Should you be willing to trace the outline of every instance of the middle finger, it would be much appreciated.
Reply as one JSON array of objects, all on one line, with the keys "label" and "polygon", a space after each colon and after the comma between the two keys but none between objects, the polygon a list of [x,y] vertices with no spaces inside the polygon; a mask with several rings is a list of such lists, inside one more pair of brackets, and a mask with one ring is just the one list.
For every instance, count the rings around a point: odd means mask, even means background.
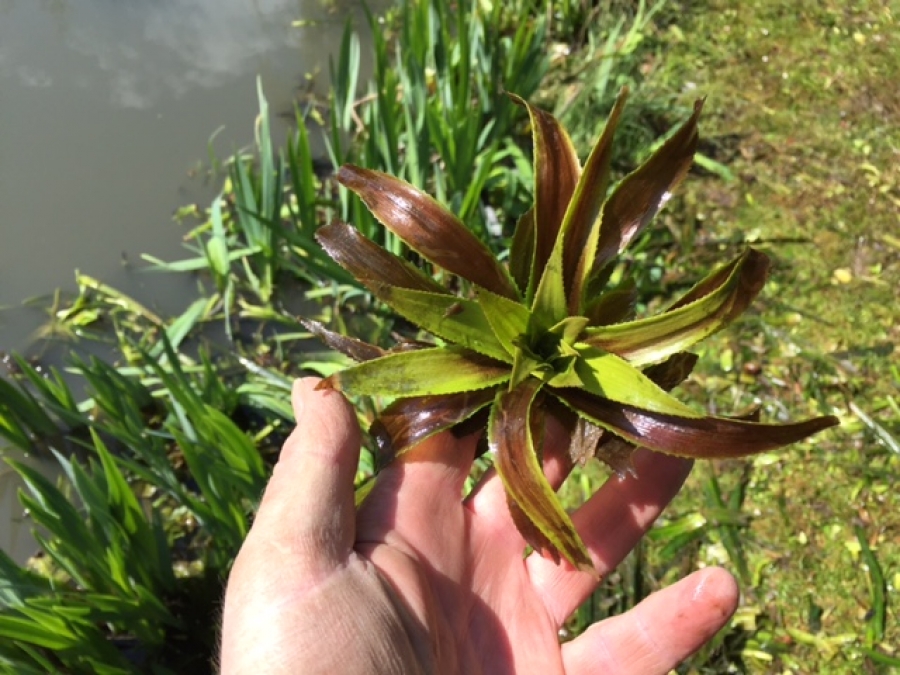
[{"label": "middle finger", "polygon": [[[573,521],[589,552],[599,575],[603,577],[613,570],[634,547],[679,490],[690,471],[692,461],[641,449],[635,452],[634,461],[635,473],[622,479],[612,477],[583,505],[573,515]],[[558,565],[533,553],[526,562],[532,583],[558,625],[562,625],[567,618],[597,587],[597,578],[593,575],[579,571],[566,564]]]}]

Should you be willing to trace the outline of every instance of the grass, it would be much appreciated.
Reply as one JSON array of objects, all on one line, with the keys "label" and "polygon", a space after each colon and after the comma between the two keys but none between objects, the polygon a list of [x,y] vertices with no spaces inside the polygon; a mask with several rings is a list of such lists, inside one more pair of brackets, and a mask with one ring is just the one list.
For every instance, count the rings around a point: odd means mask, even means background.
[{"label": "grass", "polygon": [[[411,3],[376,44],[376,79],[359,99],[355,85],[360,46],[348,31],[336,68],[331,144],[333,159],[401,173],[468,214],[475,229],[499,250],[529,197],[530,166],[516,139],[525,131],[496,82],[561,113],[581,150],[587,147],[621,83],[634,90],[615,167],[627,172],[654,137],[685,117],[693,98],[706,94],[701,161],[647,238],[631,254],[640,267],[641,310],[647,311],[750,242],[776,260],[773,277],[751,314],[738,327],[709,340],[686,392],[697,405],[728,414],[759,406],[767,419],[840,413],[843,427],[789,449],[744,461],[701,463],[661,523],[572,620],[566,630],[574,636],[591,621],[625,610],[653,590],[703,565],[723,564],[740,577],[744,598],[733,624],[678,672],[877,673],[898,666],[900,637],[894,596],[900,583],[900,503],[893,487],[900,464],[900,368],[897,364],[900,239],[895,227],[900,195],[900,101],[892,78],[900,53],[896,17],[881,3],[796,2],[789,11],[773,0],[748,0],[738,11],[722,0],[654,3],[610,1],[543,4],[535,21],[519,21],[515,4]],[[87,400],[77,400],[60,374],[41,375],[22,360],[17,384],[0,380],[0,435],[22,450],[77,452],[59,458],[70,479],[59,489],[32,476],[26,504],[48,525],[47,552],[25,569],[0,560],[0,665],[21,672],[134,672],[153,664],[177,672],[186,665],[185,636],[202,646],[190,668],[207,667],[219,588],[290,418],[287,383],[302,370],[328,373],[341,364],[333,355],[311,351],[293,316],[297,297],[307,288],[304,309],[357,336],[387,337],[393,321],[313,244],[314,228],[337,213],[358,223],[376,240],[385,236],[346,193],[315,173],[303,121],[311,111],[297,110],[298,129],[284,149],[272,147],[265,96],[261,93],[255,153],[232,158],[222,193],[190,231],[191,259],[157,266],[201,275],[200,295],[180,317],[159,317],[88,275],[79,275],[80,295],[67,307],[54,307],[50,333],[75,338],[109,327],[123,356],[116,366],[80,359],[71,367],[86,384]],[[605,479],[600,467],[590,467],[567,483],[564,495],[575,506]],[[77,547],[56,520],[90,530]],[[84,507],[73,510],[61,496],[75,491]],[[137,544],[147,549],[138,560],[122,553]],[[226,342],[208,343],[212,330],[226,335]]]},{"label": "grass", "polygon": [[[673,286],[694,268],[747,242],[762,248],[776,260],[775,270],[757,306],[758,314],[708,342],[690,390],[698,404],[725,411],[760,405],[771,419],[832,410],[843,417],[843,427],[783,452],[748,460],[699,466],[662,524],[685,542],[678,555],[685,560],[662,580],[699,565],[723,563],[743,581],[742,610],[713,653],[708,651],[683,667],[684,672],[849,673],[884,672],[900,664],[897,607],[889,602],[900,581],[900,499],[892,486],[900,469],[897,360],[900,251],[894,233],[900,193],[900,100],[892,83],[899,52],[896,17],[883,3],[798,2],[789,9],[768,0],[753,0],[737,8],[726,2],[670,3],[656,22],[656,53],[644,54],[642,96],[677,96],[683,105],[699,94],[708,96],[703,123],[704,153],[727,166],[736,178],[732,183],[702,172],[689,178],[665,219],[685,263],[667,273]],[[665,543],[648,557],[666,558]]]}]

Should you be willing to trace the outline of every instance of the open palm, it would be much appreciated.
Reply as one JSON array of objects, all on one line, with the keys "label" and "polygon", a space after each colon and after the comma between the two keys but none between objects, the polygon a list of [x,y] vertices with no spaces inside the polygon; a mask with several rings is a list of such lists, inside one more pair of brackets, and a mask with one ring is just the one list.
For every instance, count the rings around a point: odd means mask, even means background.
[{"label": "open palm", "polygon": [[[353,484],[360,434],[352,409],[338,393],[315,391],[315,378],[296,383],[293,398],[298,427],[287,443],[230,578],[225,603],[221,664],[223,673],[569,673],[665,673],[708,640],[729,619],[738,599],[733,578],[721,569],[705,569],[648,598],[630,612],[594,625],[574,641],[559,645],[558,628],[596,586],[598,579],[563,563],[559,565],[536,554],[523,558],[524,540],[512,521],[500,479],[490,473],[465,500],[461,495],[475,452],[476,439],[443,434],[429,439],[384,471],[358,514],[354,506]],[[678,490],[691,467],[688,461],[647,452],[637,454],[636,477],[610,481],[572,516],[602,577],[623,559]],[[548,429],[546,472],[554,486],[563,480],[569,468],[561,461],[564,433]]]}]

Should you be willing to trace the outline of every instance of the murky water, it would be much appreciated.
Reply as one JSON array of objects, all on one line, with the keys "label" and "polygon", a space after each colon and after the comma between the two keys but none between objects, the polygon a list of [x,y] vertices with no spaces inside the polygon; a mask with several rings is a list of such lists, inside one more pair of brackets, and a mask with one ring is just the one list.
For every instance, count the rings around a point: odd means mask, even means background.
[{"label": "murky water", "polygon": [[[193,300],[193,280],[139,272],[141,252],[169,260],[186,257],[179,240],[183,231],[171,221],[174,208],[191,201],[207,201],[217,187],[192,176],[207,158],[207,141],[222,126],[213,144],[220,158],[251,142],[257,109],[256,78],[260,74],[272,111],[291,111],[297,86],[305,86],[304,73],[320,71],[312,86],[323,95],[328,87],[328,58],[338,50],[345,20],[354,14],[362,26],[359,2],[347,0],[0,0],[0,309],[0,350],[33,350],[29,337],[45,317],[40,311],[17,309],[25,298],[49,295],[57,288],[74,290],[74,269],[83,271],[172,315]],[[6,531],[14,490],[10,475],[0,475],[0,546],[21,558],[24,552],[21,528]],[[313,21],[313,26],[293,27],[296,20]]]}]

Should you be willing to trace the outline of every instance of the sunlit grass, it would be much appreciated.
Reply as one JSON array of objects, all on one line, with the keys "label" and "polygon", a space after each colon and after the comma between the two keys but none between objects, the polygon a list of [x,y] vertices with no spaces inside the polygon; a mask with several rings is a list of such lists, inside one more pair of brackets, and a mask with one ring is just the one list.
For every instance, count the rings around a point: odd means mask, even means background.
[{"label": "sunlit grass", "polygon": [[[705,649],[683,672],[723,672],[729,667],[755,672],[885,672],[898,665],[896,608],[888,601],[900,581],[899,498],[892,486],[900,469],[897,354],[900,253],[892,234],[900,186],[896,157],[900,143],[900,104],[890,75],[899,56],[895,18],[882,3],[796,3],[789,18],[779,3],[757,0],[739,7],[724,2],[670,3],[663,12],[667,27],[655,33],[660,51],[646,58],[645,96],[680,94],[685,103],[699,92],[708,95],[704,151],[728,165],[737,182],[694,178],[669,210],[670,230],[683,256],[688,277],[700,262],[746,242],[763,248],[775,261],[772,277],[758,303],[759,313],[710,342],[687,389],[695,401],[711,409],[763,406],[771,416],[833,412],[843,417],[842,429],[785,451],[762,456],[749,463],[723,463],[710,470],[699,466],[651,539],[650,560],[683,560],[681,571],[705,564],[722,563],[743,580],[744,605],[715,653]],[[722,499],[740,506],[726,518],[710,479],[714,474]]]}]

